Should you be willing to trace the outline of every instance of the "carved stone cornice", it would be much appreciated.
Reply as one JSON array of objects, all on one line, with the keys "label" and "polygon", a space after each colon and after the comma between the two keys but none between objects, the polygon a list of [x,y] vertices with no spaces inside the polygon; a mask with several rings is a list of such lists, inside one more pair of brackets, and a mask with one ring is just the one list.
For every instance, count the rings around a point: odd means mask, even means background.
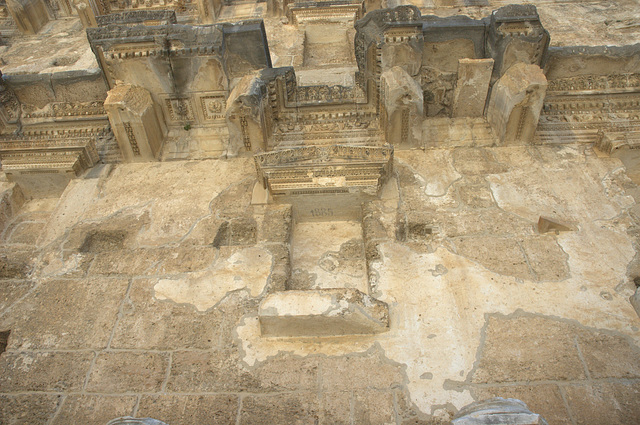
[{"label": "carved stone cornice", "polygon": [[77,175],[96,164],[99,159],[96,149],[95,139],[91,137],[80,137],[71,139],[67,137],[63,138],[43,138],[39,139],[23,138],[16,138],[4,139],[0,141],[0,156],[3,171],[9,176],[16,174],[67,173]]},{"label": "carved stone cornice", "polygon": [[103,101],[93,101],[91,102],[55,102],[50,104],[45,108],[41,109],[37,109],[32,106],[27,105],[23,105],[22,118],[30,119],[53,118],[61,118],[66,120],[73,119],[79,119],[88,117],[93,118],[100,116],[106,118],[106,112],[104,109]]},{"label": "carved stone cornice", "polygon": [[548,95],[577,95],[598,94],[619,93],[640,92],[640,73],[628,73],[626,74],[602,75],[585,75],[549,80],[547,91]]},{"label": "carved stone cornice", "polygon": [[329,146],[309,146],[278,150],[255,155],[254,159],[258,175],[265,188],[269,188],[273,196],[318,193],[340,193],[364,190],[374,193],[378,190],[391,171],[393,160],[393,148],[389,146],[378,147],[366,146],[333,145]]}]

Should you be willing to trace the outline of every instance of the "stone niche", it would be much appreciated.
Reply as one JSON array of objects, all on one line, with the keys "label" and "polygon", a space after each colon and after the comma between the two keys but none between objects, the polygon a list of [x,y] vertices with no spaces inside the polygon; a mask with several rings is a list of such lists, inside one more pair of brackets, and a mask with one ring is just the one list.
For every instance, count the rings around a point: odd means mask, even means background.
[{"label": "stone niche", "polygon": [[334,146],[312,146],[284,149],[258,154],[254,156],[260,184],[269,191],[269,196],[277,202],[294,205],[294,218],[299,221],[359,220],[361,216],[361,204],[377,197],[383,184],[391,173],[393,158],[393,147],[333,145]]},{"label": "stone niche", "polygon": [[269,196],[254,196],[254,200],[290,206],[291,216],[288,242],[290,255],[285,287],[266,297],[260,306],[259,315],[263,336],[290,337],[307,337],[370,334],[388,330],[388,306],[371,295],[363,231],[363,204],[379,198],[381,190],[391,171],[393,152],[392,147],[334,146],[307,146],[261,153],[254,156],[261,187]]},{"label": "stone niche", "polygon": [[[420,86],[423,92],[423,109],[425,117],[482,117],[488,90],[512,65],[518,63],[544,65],[550,37],[540,22],[535,7],[511,5],[498,9],[491,16],[477,20],[462,16],[443,17],[422,16],[416,6],[405,5],[390,9],[374,10],[356,23],[355,52],[358,68],[363,78],[382,91],[380,76],[395,66],[401,66]],[[474,107],[464,108],[460,99],[469,94],[473,96]],[[470,60],[487,60],[484,62],[467,62]],[[488,82],[486,76],[489,71],[490,77]]]},{"label": "stone niche", "polygon": [[273,10],[276,15],[286,15],[290,24],[298,25],[302,24],[324,22],[353,22],[361,18],[364,13],[364,2],[361,0],[342,0],[296,1],[286,0],[280,3],[273,0],[268,1],[269,10]]}]

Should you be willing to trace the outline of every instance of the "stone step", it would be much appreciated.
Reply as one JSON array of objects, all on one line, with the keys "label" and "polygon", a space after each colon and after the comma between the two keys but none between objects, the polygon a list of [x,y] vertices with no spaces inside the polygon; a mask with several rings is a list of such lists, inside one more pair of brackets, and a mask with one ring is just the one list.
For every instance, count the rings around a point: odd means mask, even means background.
[{"label": "stone step", "polygon": [[274,337],[303,337],[372,334],[388,331],[389,324],[388,305],[355,289],[319,289],[317,290],[295,290],[281,291],[268,295],[260,305],[259,316],[262,335]]}]

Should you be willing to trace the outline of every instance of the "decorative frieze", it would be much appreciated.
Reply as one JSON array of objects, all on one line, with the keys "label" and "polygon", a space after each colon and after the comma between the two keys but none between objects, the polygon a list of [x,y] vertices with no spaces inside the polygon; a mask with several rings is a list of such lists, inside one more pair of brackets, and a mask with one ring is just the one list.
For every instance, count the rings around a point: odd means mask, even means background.
[{"label": "decorative frieze", "polygon": [[573,77],[554,79],[549,81],[548,91],[551,93],[559,92],[564,93],[586,92],[590,93],[594,92],[605,93],[617,92],[640,91],[640,73],[626,73],[628,74],[604,75],[584,75]]},{"label": "decorative frieze", "polygon": [[204,96],[200,97],[200,104],[205,120],[220,120],[224,119],[224,114],[226,107],[226,97],[224,93],[220,93],[222,94]]},{"label": "decorative frieze", "polygon": [[376,193],[391,171],[393,160],[393,148],[389,146],[380,147],[343,145],[319,146],[315,145],[272,151],[255,155],[254,159],[260,181],[275,196],[299,194],[301,190],[308,194],[334,193],[364,190],[370,193]]},{"label": "decorative frieze", "polygon": [[192,104],[191,99],[187,98],[176,98],[172,99],[166,99],[165,103],[168,113],[170,120],[176,122],[185,122],[194,120],[194,113]]},{"label": "decorative frieze", "polygon": [[102,101],[93,101],[91,102],[57,102],[49,104],[47,108],[43,109],[37,109],[29,105],[23,105],[23,118],[62,118],[94,116],[106,116],[106,112]]},{"label": "decorative frieze", "polygon": [[90,137],[74,138],[46,138],[35,140],[23,137],[19,138],[13,138],[0,140],[0,160],[4,171],[10,179],[14,175],[37,172],[42,173],[70,173],[77,175],[89,168],[93,167],[99,159],[95,144],[95,139]]}]

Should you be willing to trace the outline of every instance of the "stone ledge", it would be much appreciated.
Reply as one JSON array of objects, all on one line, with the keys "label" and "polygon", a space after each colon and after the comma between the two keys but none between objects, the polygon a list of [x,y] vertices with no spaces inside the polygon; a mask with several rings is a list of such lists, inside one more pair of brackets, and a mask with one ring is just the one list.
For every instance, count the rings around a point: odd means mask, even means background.
[{"label": "stone ledge", "polygon": [[355,335],[358,334],[373,334],[387,331],[389,326],[388,307],[385,303],[377,300],[355,289],[322,289],[320,290],[294,290],[278,292],[267,296],[260,306],[259,315],[262,336],[284,337]]}]

